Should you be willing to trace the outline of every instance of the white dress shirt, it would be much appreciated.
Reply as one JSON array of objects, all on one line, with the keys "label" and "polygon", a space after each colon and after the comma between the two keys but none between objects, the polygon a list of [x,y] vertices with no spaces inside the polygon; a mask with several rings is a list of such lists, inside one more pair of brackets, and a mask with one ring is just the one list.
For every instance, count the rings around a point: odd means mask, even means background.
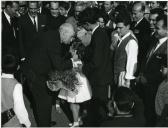
[{"label": "white dress shirt", "polygon": [[[135,76],[134,75],[136,67],[135,67],[137,63],[138,49],[138,45],[136,41],[132,39],[127,43],[127,44],[125,48],[125,49],[127,56],[126,68],[125,79],[135,79]],[[129,32],[124,36],[122,37],[118,45],[118,48],[121,43],[122,41],[123,40],[131,34],[131,35],[135,37],[131,32]]]},{"label": "white dress shirt", "polygon": [[[18,119],[21,124],[25,124],[27,126],[25,127],[30,127],[31,125],[28,115],[28,113],[25,106],[23,98],[23,94],[22,85],[18,83],[17,83],[14,89],[13,94],[14,107],[14,111]],[[2,73],[2,78],[13,78],[15,77],[11,74],[8,74]]]},{"label": "white dress shirt", "polygon": [[4,9],[4,13],[9,23],[10,24],[11,24],[10,17],[5,11]]},{"label": "white dress shirt", "polygon": [[[9,15],[5,12],[5,11],[4,9],[4,13],[10,25],[11,25],[11,19]],[[12,28],[13,29],[13,33],[16,39],[16,35],[15,30],[16,29]]]},{"label": "white dress shirt", "polygon": [[136,23],[134,27],[135,27],[142,21],[144,17],[142,18],[138,21]]},{"label": "white dress shirt", "polygon": [[[39,17],[35,16],[36,28],[37,32],[38,30],[38,18]],[[34,18],[31,16],[29,15],[31,14],[28,14],[33,24],[34,24]]]}]

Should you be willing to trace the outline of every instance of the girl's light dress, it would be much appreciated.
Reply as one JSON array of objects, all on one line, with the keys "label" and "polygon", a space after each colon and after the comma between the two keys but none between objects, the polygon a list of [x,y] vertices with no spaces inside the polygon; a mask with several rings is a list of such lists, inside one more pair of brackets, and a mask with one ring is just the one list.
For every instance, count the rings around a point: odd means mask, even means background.
[{"label": "girl's light dress", "polygon": [[78,86],[77,84],[77,88],[78,92],[76,95],[74,92],[63,89],[60,90],[58,97],[62,99],[67,100],[67,102],[76,103],[81,103],[85,101],[87,101],[91,99],[92,95],[91,89],[88,81],[85,75],[81,73],[78,73],[77,71],[76,77],[78,78],[79,84]]}]

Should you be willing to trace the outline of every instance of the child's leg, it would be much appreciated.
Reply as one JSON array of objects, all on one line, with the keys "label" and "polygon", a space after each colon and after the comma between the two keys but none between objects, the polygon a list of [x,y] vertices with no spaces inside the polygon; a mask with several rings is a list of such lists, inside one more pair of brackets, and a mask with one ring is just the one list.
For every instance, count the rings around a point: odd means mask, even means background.
[{"label": "child's leg", "polygon": [[70,106],[73,116],[73,118],[74,122],[78,122],[79,115],[79,111],[80,107],[79,104],[71,103],[70,102]]}]

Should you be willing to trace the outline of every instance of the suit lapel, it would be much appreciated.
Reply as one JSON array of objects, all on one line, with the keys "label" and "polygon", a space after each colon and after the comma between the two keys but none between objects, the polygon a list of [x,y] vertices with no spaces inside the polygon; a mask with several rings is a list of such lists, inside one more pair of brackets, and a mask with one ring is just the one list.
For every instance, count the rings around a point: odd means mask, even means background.
[{"label": "suit lapel", "polygon": [[29,15],[28,14],[27,12],[26,19],[26,20],[30,26],[34,29],[34,26],[32,21]]},{"label": "suit lapel", "polygon": [[[167,40],[163,44],[159,46],[159,48],[155,51],[152,53],[152,55],[149,54],[151,53],[151,51],[156,48],[156,46],[151,49],[150,52],[148,53],[147,61],[146,64],[148,64],[149,61],[151,60],[153,57],[156,56],[157,54],[164,54],[165,50],[167,48]],[[150,56],[149,55],[150,55]]]},{"label": "suit lapel", "polygon": [[5,24],[8,24],[8,26],[11,26],[6,17],[3,11],[2,13],[2,17]]},{"label": "suit lapel", "polygon": [[168,41],[167,39],[164,43],[159,46],[160,47],[156,49],[153,54],[158,54],[156,53],[164,52],[164,50],[167,46],[167,41]]}]

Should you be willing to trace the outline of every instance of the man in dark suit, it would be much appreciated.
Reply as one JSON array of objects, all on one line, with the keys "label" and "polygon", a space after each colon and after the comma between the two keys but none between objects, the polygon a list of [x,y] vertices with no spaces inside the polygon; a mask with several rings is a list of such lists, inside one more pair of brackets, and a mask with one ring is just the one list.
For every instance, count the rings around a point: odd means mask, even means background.
[{"label": "man in dark suit", "polygon": [[133,21],[135,22],[133,22],[131,27],[138,41],[139,50],[138,59],[138,73],[140,68],[141,67],[141,63],[145,56],[146,56],[149,46],[150,29],[150,26],[147,20],[144,18],[145,6],[142,2],[135,2],[132,9],[133,17]]},{"label": "man in dark suit", "polygon": [[47,16],[47,28],[53,30],[57,30],[60,26],[60,25],[64,23],[66,19],[67,18],[61,15],[59,15],[59,2],[57,1],[53,2],[53,1],[49,3],[50,7],[50,12]]},{"label": "man in dark suit", "polygon": [[[150,26],[150,36],[148,37],[149,39],[149,47],[147,51],[148,53],[149,51],[151,48],[151,47],[155,46],[158,41],[158,40],[155,35],[156,35],[156,31],[155,29],[156,23],[156,19],[159,15],[160,16],[164,14],[164,11],[160,8],[157,8],[150,10],[149,20]],[[137,92],[140,96],[141,97],[143,97],[144,96],[143,91],[141,83],[140,85],[138,85],[136,90]],[[141,66],[140,73],[139,76],[144,68],[146,61],[145,62],[146,58],[147,57],[143,58],[142,63],[141,61]]]},{"label": "man in dark suit", "polygon": [[105,30],[98,25],[97,21],[99,17],[99,10],[96,8],[88,8],[82,12],[79,16],[79,22],[83,23],[85,28],[90,31],[92,31],[92,35],[91,42],[86,48],[84,57],[83,62],[84,60],[84,64],[82,69],[84,74],[85,74],[89,81],[91,85],[93,97],[91,101],[91,102],[88,113],[89,114],[88,119],[88,126],[99,126],[99,123],[101,123],[102,119],[106,117],[106,103],[108,96],[108,85],[111,84],[112,78],[112,67],[110,55],[110,43],[109,39]]},{"label": "man in dark suit", "polygon": [[19,46],[17,42],[17,18],[15,17],[17,10],[18,12],[19,6],[18,2],[14,2],[8,1],[5,4],[5,8],[2,13],[2,56],[6,54],[12,54],[16,57],[18,58],[19,54],[18,49],[19,51],[18,46]]},{"label": "man in dark suit", "polygon": [[154,35],[155,31],[156,19],[158,16],[164,15],[164,10],[160,8],[157,8],[150,10],[149,20],[151,33],[151,36]]},{"label": "man in dark suit", "polygon": [[106,24],[106,28],[107,27],[113,30],[114,28],[113,24],[114,26],[114,5],[112,1],[105,1],[104,3],[104,7],[105,11],[108,15],[109,19],[108,23]]},{"label": "man in dark suit", "polygon": [[157,42],[157,38],[155,36],[156,32],[155,28],[156,24],[156,18],[159,16],[164,15],[164,10],[160,8],[156,8],[151,10],[150,11],[149,19],[150,27],[150,32],[151,30],[150,37],[150,42],[149,47],[153,46],[151,45],[157,45],[152,43],[155,43]]},{"label": "man in dark suit", "polygon": [[154,126],[155,124],[156,119],[155,108],[155,98],[157,90],[159,85],[163,80],[163,78],[161,72],[160,73],[161,67],[161,63],[163,60],[163,56],[167,56],[167,39],[168,41],[167,34],[167,17],[168,16],[165,15],[157,17],[156,22],[156,36],[159,41],[152,47],[151,48],[148,53],[146,58],[146,62],[144,67],[143,74],[140,78],[141,83],[143,84],[144,92],[144,97],[145,111],[145,115],[147,122],[146,126]]},{"label": "man in dark suit", "polygon": [[[106,29],[108,33],[109,38],[112,36],[110,36],[112,32],[115,28],[115,22],[114,24],[115,20],[115,16],[114,18],[115,14],[114,16],[115,11],[114,13],[115,9],[114,11],[114,5],[113,1],[104,1],[104,6],[105,12],[108,16],[107,20],[108,20],[105,26]],[[102,11],[104,11],[103,9]]]},{"label": "man in dark suit", "polygon": [[[46,85],[46,81],[48,80],[48,74],[52,71],[56,70],[61,71],[63,71],[67,69],[71,69],[73,66],[73,58],[65,58],[62,50],[61,43],[69,44],[71,41],[75,33],[73,28],[71,24],[66,23],[62,25],[61,24],[59,31],[53,30],[48,31],[43,33],[39,33],[38,40],[35,42],[38,43],[37,47],[31,53],[30,59],[27,62],[27,67],[30,71],[27,71],[30,85],[30,92],[31,90],[33,96],[34,102],[33,106],[37,123],[37,126],[44,127],[44,126],[49,128],[51,119],[52,103],[52,94],[49,90]],[[77,59],[77,55],[73,56]]]},{"label": "man in dark suit", "polygon": [[20,51],[22,60],[27,59],[29,58],[31,53],[33,49],[36,49],[36,44],[35,39],[37,38],[37,34],[45,30],[46,21],[46,17],[43,15],[38,14],[38,3],[34,1],[30,1],[29,3],[28,1],[28,13],[22,16],[19,20],[19,39]]}]

